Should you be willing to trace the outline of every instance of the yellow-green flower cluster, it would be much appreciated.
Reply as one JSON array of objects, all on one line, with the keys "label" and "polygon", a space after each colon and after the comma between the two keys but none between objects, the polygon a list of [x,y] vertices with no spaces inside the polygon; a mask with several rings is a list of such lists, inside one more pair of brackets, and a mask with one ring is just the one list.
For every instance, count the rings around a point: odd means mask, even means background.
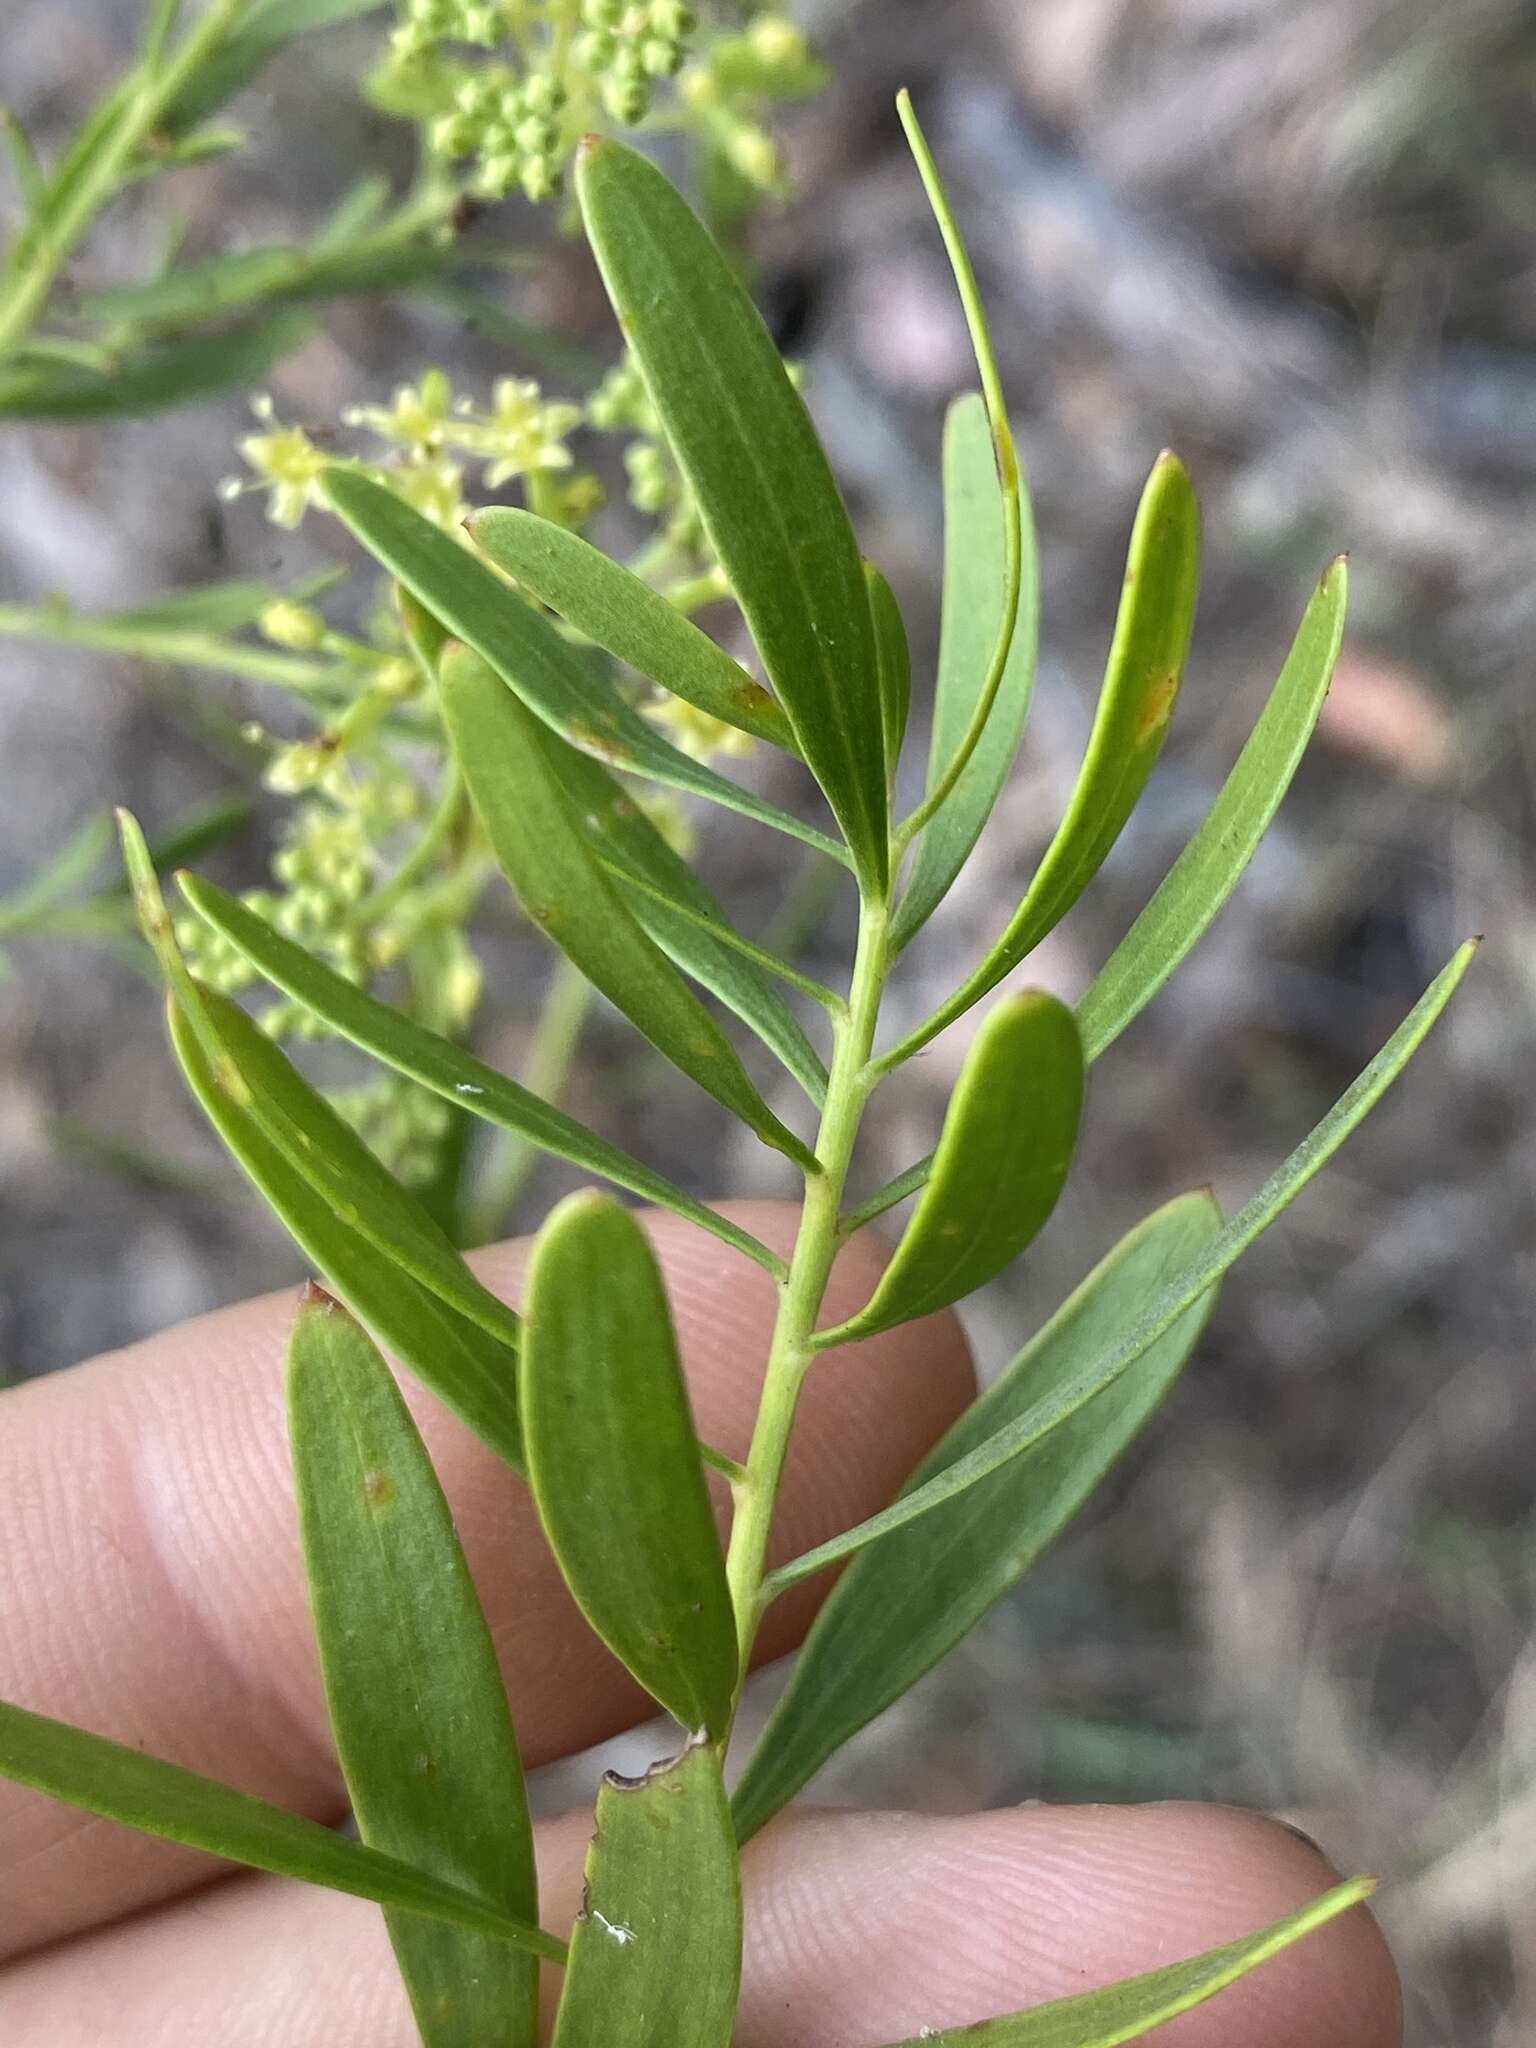
[{"label": "yellow-green flower cluster", "polygon": [[763,118],[774,104],[815,95],[826,83],[825,68],[813,52],[803,32],[785,16],[771,12],[760,14],[743,32],[715,38],[682,73],[677,86],[680,102],[719,160],[751,189],[776,191],[782,178],[779,149]]},{"label": "yellow-green flower cluster", "polygon": [[[385,593],[359,639],[332,626],[316,604],[274,595],[255,627],[271,646],[331,664],[327,702],[308,735],[273,739],[255,725],[247,733],[270,748],[264,781],[294,803],[271,868],[271,885],[243,899],[281,931],[358,986],[373,988],[388,977],[392,993],[433,1028],[458,1036],[469,1031],[480,999],[483,971],[465,928],[491,866],[465,806],[454,800],[430,693],[403,644],[398,616]],[[643,553],[643,573],[689,608],[727,593],[687,487],[635,365],[624,359],[583,403],[547,397],[533,380],[503,377],[483,404],[457,393],[446,374],[433,369],[383,402],[354,405],[342,419],[364,441],[358,454],[278,418],[270,398],[257,401],[258,430],[239,444],[254,477],[230,488],[264,490],[271,518],[292,527],[321,499],[321,473],[336,462],[355,462],[455,534],[477,494],[517,485],[527,503],[545,516],[579,527],[602,502],[601,484],[572,454],[571,440],[580,427],[621,437],[632,502],[658,529]],[[408,1179],[429,1180],[451,1121],[445,1106],[410,1083],[389,1077],[331,1096],[386,1164]],[[640,691],[636,699],[679,748],[703,760],[751,750],[747,737],[662,692]],[[258,981],[241,954],[196,918],[178,926],[193,972],[227,994],[250,992]],[[685,808],[668,792],[641,788],[635,797],[679,851],[691,850],[694,832]],[[312,1039],[330,1035],[303,1006],[279,999],[259,1013],[263,1028],[279,1039]]]},{"label": "yellow-green flower cluster", "polygon": [[567,147],[562,116],[568,98],[564,85],[547,71],[535,70],[522,74],[504,63],[474,71],[464,70],[451,87],[451,107],[428,130],[432,150],[447,160],[475,159],[472,187],[477,197],[498,201],[519,187],[528,199],[538,204],[559,189]]},{"label": "yellow-green flower cluster", "polygon": [[689,40],[698,26],[697,12],[681,0],[583,0],[581,12],[585,28],[574,48],[575,60],[595,83],[604,108],[613,120],[632,126],[649,112],[658,83],[677,75],[687,59]]},{"label": "yellow-green flower cluster", "polygon": [[519,191],[535,204],[560,193],[572,153],[584,132],[602,124],[633,128],[656,115],[686,132],[706,157],[754,190],[776,190],[780,180],[778,152],[764,121],[775,104],[820,90],[825,74],[801,31],[783,13],[763,8],[742,28],[740,7],[657,0],[403,0],[401,17],[371,88],[377,103],[420,122],[429,149],[441,163],[465,166],[469,194],[493,202]]},{"label": "yellow-green flower cluster", "polygon": [[[416,509],[446,528],[455,529],[470,509],[465,490],[470,469],[478,469],[484,488],[497,491],[516,478],[544,477],[573,468],[568,439],[584,418],[580,405],[545,398],[536,380],[507,377],[497,381],[487,410],[456,396],[447,375],[432,369],[417,384],[399,387],[388,405],[357,405],[343,413],[343,422],[385,444],[380,458],[366,465]],[[320,478],[327,467],[350,458],[323,451],[304,428],[278,423],[272,400],[264,395],[253,404],[264,431],[243,438],[238,449],[255,477],[223,486],[226,498],[254,488],[267,492],[269,517],[284,527],[298,527],[307,511],[320,503]],[[577,524],[601,501],[591,478],[571,478],[568,486],[541,499],[539,509]],[[279,609],[275,615],[277,644],[295,647],[306,625]]]},{"label": "yellow-green flower cluster", "polygon": [[430,1182],[436,1175],[442,1144],[448,1133],[451,1113],[449,1105],[439,1096],[399,1076],[385,1075],[355,1086],[330,1092],[329,1101],[371,1149],[405,1185],[420,1186]]},{"label": "yellow-green flower cluster", "polygon": [[606,376],[588,401],[585,417],[596,430],[626,435],[623,455],[630,503],[648,518],[664,524],[663,540],[680,555],[700,556],[706,545],[695,502],[664,434],[637,367],[627,355]]}]

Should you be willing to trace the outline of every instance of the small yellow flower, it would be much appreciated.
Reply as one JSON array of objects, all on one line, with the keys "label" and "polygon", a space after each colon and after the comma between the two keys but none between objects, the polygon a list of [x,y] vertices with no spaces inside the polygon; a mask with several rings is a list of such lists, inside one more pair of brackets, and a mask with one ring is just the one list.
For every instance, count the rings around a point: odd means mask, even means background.
[{"label": "small yellow flower", "polygon": [[363,429],[406,450],[418,453],[434,452],[444,445],[444,429],[455,401],[451,382],[441,370],[428,370],[418,386],[404,385],[397,388],[391,407],[352,406],[342,414],[347,425]]},{"label": "small yellow flower", "polygon": [[272,430],[241,439],[238,452],[269,491],[269,517],[279,526],[297,528],[310,506],[318,502],[318,480],[329,460],[302,428],[277,424],[272,400],[264,395],[253,402],[252,411]]},{"label": "small yellow flower", "polygon": [[581,409],[573,405],[545,401],[536,380],[507,377],[494,384],[490,413],[479,415],[461,407],[462,418],[451,431],[453,444],[487,465],[484,483],[494,490],[516,475],[569,467],[572,459],[564,438],[580,423]]}]

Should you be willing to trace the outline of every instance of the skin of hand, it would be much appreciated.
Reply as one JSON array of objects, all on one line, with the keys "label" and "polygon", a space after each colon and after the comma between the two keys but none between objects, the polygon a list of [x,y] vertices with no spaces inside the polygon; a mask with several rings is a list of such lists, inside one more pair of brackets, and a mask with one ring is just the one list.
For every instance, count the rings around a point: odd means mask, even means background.
[{"label": "skin of hand", "polygon": [[[309,1625],[287,1453],[282,1364],[293,1294],[238,1305],[0,1399],[0,1695],[159,1754],[329,1823],[345,1812]],[[942,1818],[800,1809],[764,1831],[745,1856],[749,1925],[737,2048],[866,2048],[1075,1993],[1229,1940],[1293,1910],[1335,1880],[1321,1855],[1284,1826],[1235,1810],[1178,1805],[1031,1806]],[[416,2041],[377,1909],[349,1898],[227,1868],[0,1782],[0,2041],[18,2048],[409,2048]],[[526,1493],[451,1415],[407,1385],[489,1613],[528,1764],[576,1751],[645,1717],[645,1702],[578,1618],[543,1547]],[[811,1377],[782,1498],[775,1556],[791,1556],[882,1505],[974,1391],[960,1325],[947,1314],[869,1340]],[[1374,1922],[1360,1907],[1156,2036],[1160,2048],[1400,2048],[1403,2021],[1395,1971]],[[762,1270],[671,1217],[646,1219],[666,1269],[701,1433],[744,1456],[775,1300]],[[590,1812],[543,1824],[539,1839],[545,1924],[565,1931],[578,1911]],[[828,1296],[829,1323],[865,1300],[886,1254],[863,1237],[848,1246]],[[779,1656],[802,1635],[818,1593],[810,1585],[774,1609],[761,1655]],[[487,1282],[515,1300],[527,1246],[509,1244],[473,1261]],[[730,1211],[764,1239],[787,1249],[794,1211],[748,1203]]]}]

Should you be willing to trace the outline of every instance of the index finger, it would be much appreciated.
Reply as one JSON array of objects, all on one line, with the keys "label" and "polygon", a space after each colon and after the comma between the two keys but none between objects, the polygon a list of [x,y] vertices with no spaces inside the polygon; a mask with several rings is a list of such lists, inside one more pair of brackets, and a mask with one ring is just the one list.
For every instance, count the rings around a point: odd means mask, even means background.
[{"label": "index finger", "polygon": [[[145,1749],[326,1822],[345,1810],[312,1639],[288,1462],[281,1363],[293,1302],[286,1293],[202,1318],[150,1341],[5,1396],[0,1416],[0,1550],[7,1572],[0,1622],[0,1696]],[[589,1630],[565,1592],[521,1483],[451,1415],[407,1386],[452,1506],[500,1654],[526,1760],[532,1766],[599,1740],[654,1710]],[[971,1394],[971,1368],[958,1325],[946,1315],[840,1353],[837,1367],[811,1375],[785,1483],[775,1546],[785,1556],[810,1546],[882,1505]],[[14,1954],[184,1890],[218,1866],[0,1782],[0,1954]],[[672,1217],[647,1218],[665,1268],[701,1434],[728,1453],[745,1457],[775,1305],[774,1283],[752,1262]],[[884,1254],[867,1238],[850,1244],[828,1291],[828,1317],[846,1316],[867,1297]],[[746,1204],[731,1212],[766,1241],[787,1249],[797,1212],[781,1204]],[[815,1592],[773,1610],[760,1655],[781,1655],[806,1625]],[[477,1258],[482,1278],[515,1296],[526,1248],[514,1243]]]}]

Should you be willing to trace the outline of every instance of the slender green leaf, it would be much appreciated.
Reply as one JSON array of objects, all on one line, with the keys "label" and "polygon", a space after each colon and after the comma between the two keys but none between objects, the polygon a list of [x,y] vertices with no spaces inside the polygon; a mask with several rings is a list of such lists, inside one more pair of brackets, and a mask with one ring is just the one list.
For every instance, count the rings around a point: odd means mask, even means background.
[{"label": "slender green leaf", "polygon": [[[986,680],[1004,610],[1004,507],[992,432],[984,400],[974,392],[954,402],[946,419],[943,460],[945,508],[944,592],[940,652],[928,771],[929,788],[935,787],[964,737]],[[1028,714],[1035,681],[1039,625],[1039,567],[1033,520],[1026,494],[1021,505],[1022,577],[1021,600],[1002,680],[976,749],[950,794],[921,833],[913,866],[893,922],[893,944],[902,949],[933,913],[964,866],[994,806],[1013,763]]]},{"label": "slender green leaf", "polygon": [[350,1126],[306,1080],[266,1034],[234,1002],[204,988],[197,997],[199,1015],[178,995],[210,1053],[215,1081],[228,1089],[295,1169],[332,1204],[338,1217],[434,1294],[503,1345],[515,1350],[519,1335],[516,1316],[472,1275],[459,1252]]},{"label": "slender green leaf", "polygon": [[[819,1106],[825,1098],[826,1068],[764,968],[744,952],[716,899],[616,779],[589,757],[557,741],[548,750],[549,763],[587,829],[590,842],[619,886],[637,921],[664,953],[753,1029]],[[786,963],[777,963],[777,971],[805,984]]]},{"label": "slender green leaf", "polygon": [[309,316],[287,308],[225,334],[206,336],[151,349],[107,372],[66,366],[0,376],[0,417],[40,420],[79,420],[127,417],[188,403],[260,383],[278,362],[296,351],[316,330]]},{"label": "slender green leaf", "polygon": [[716,1752],[696,1743],[674,1761],[657,1766],[639,1781],[607,1774],[598,1798],[595,1837],[587,1862],[585,1907],[573,1933],[565,1984],[552,2048],[729,2048],[739,1990],[742,1938],[742,1905],[736,1850]]},{"label": "slender green leaf", "polygon": [[99,623],[118,627],[232,633],[252,624],[281,594],[269,584],[247,578],[211,584],[199,588],[163,593],[145,603],[101,618]]},{"label": "slender green leaf", "polygon": [[250,83],[288,44],[302,34],[347,22],[378,10],[383,0],[262,0],[245,14],[238,27],[188,81],[166,115],[165,127],[170,134],[184,134],[224,106],[233,95]]},{"label": "slender green leaf", "polygon": [[646,1689],[686,1728],[721,1736],[728,1727],[740,1662],[732,1603],[662,1275],[644,1233],[627,1211],[606,1196],[579,1193],[558,1206],[536,1239],[527,1284],[525,1338],[519,1381],[530,1480],[543,1525],[567,1585],[598,1635]]},{"label": "slender green leaf", "polygon": [[[1018,1581],[1078,1511],[1156,1411],[1191,1354],[1215,1302],[1214,1288],[1176,1320],[1123,1376],[998,1471],[856,1556],[824,1604],[735,1794],[734,1807],[740,1839],[756,1833],[852,1735],[880,1714],[944,1657]],[[911,1488],[927,1483],[1105,1352],[1151,1298],[1195,1256],[1220,1227],[1220,1213],[1208,1194],[1182,1195],[1142,1222],[1109,1253],[995,1382],[954,1425],[913,1477]]]},{"label": "slender green leaf", "polygon": [[1165,453],[1154,466],[1139,507],[1130,545],[1123,595],[1094,727],[1066,814],[1009,926],[982,963],[935,1015],[879,1062],[883,1070],[901,1063],[967,1010],[1019,964],[1064,916],[1099,870],[1137,802],[1163,745],[1180,686],[1193,625],[1199,566],[1199,514],[1188,474],[1176,457]]},{"label": "slender green leaf", "polygon": [[183,875],[179,883],[190,906],[276,986],[349,1041],[465,1111],[526,1138],[531,1143],[685,1217],[777,1271],[778,1261],[755,1239],[538,1096],[448,1040],[357,988],[218,886],[199,877]]},{"label": "slender green leaf", "polygon": [[19,116],[9,107],[0,107],[0,135],[10,159],[22,208],[24,221],[42,217],[48,203],[48,184],[29,136]]},{"label": "slender green leaf", "polygon": [[661,594],[569,530],[523,509],[496,506],[480,511],[468,522],[473,540],[488,560],[514,577],[521,588],[588,639],[668,691],[718,719],[780,747],[798,751],[787,717],[771,695]]},{"label": "slender green leaf", "polygon": [[844,1233],[850,1235],[918,1191],[925,1185],[933,1166],[935,1154],[930,1153],[881,1187],[873,1194],[846,1214],[843,1224]]},{"label": "slender green leaf", "polygon": [[143,322],[165,330],[231,316],[260,304],[291,303],[399,288],[437,277],[456,259],[453,245],[418,239],[342,247],[271,245],[229,252],[175,267],[157,278],[88,295],[75,309],[81,317],[98,323]]},{"label": "slender green leaf", "polygon": [[[1271,696],[1210,812],[1152,898],[1076,1007],[1087,1063],[1095,1061],[1158,992],[1218,914],[1238,884],[1277,811],[1308,744],[1329,685],[1342,636],[1347,600],[1347,560],[1340,556],[1320,581]],[[931,1154],[872,1195],[847,1219],[850,1229],[870,1222],[924,1185],[934,1161]]]},{"label": "slender green leaf", "polygon": [[232,1862],[378,1902],[389,1907],[491,1934],[530,1953],[560,1961],[564,1945],[499,1906],[301,1817],[124,1745],[7,1703],[0,1703],[0,1775],[99,1816]]},{"label": "slender green leaf", "polygon": [[1001,999],[977,1031],[952,1095],[926,1187],[904,1235],[864,1309],[818,1341],[827,1349],[936,1311],[968,1295],[1000,1273],[1034,1239],[1055,1208],[1073,1159],[1082,1105],[1084,1073],[1081,1043],[1072,1011],[1048,993],[1033,991]]},{"label": "slender green leaf", "polygon": [[588,233],[619,320],[804,757],[829,798],[866,882],[883,891],[888,871],[888,811],[878,658],[856,539],[814,428],[764,324],[729,264],[680,195],[648,160],[612,140],[593,137],[578,159],[577,186]]},{"label": "slender green leaf", "polygon": [[75,308],[81,318],[96,322],[149,321],[195,318],[211,320],[248,305],[253,298],[268,298],[289,282],[303,262],[302,253],[288,246],[260,246],[230,251],[176,267],[150,280],[87,295]]},{"label": "slender green leaf", "polygon": [[569,644],[550,620],[525,603],[482,559],[385,488],[358,472],[332,469],[324,480],[327,499],[357,537],[442,626],[477,652],[527,708],[571,744],[625,770],[707,800],[772,826],[846,862],[845,849],[779,807],[732,783],[671,745],[651,722],[630,706],[580,651]]},{"label": "slender green leaf", "polygon": [[[519,1753],[492,1639],[432,1463],[387,1365],[357,1323],[330,1297],[312,1289],[300,1306],[288,1352],[288,1404],[297,1493],[311,1603],[332,1728],[361,1841],[536,1926],[538,1902],[533,1843]],[[538,1961],[491,1937],[390,1910],[388,1927],[425,2048],[536,2048]]]},{"label": "slender green leaf", "polygon": [[1123,2048],[1238,1982],[1257,1967],[1332,1920],[1362,1903],[1375,1887],[1372,1879],[1354,1879],[1331,1890],[1298,1912],[1254,1934],[1198,1956],[1089,1993],[1071,1996],[1010,2017],[939,2031],[931,2029],[891,2048],[918,2048],[921,2042],[935,2048]]},{"label": "slender green leaf", "polygon": [[872,562],[863,563],[876,646],[883,733],[888,779],[894,778],[909,717],[911,694],[911,658],[905,623],[896,596],[881,571]]},{"label": "slender green leaf", "polygon": [[43,229],[69,210],[80,187],[93,177],[100,158],[113,147],[141,87],[140,77],[132,70],[123,72],[78,128],[55,167],[47,189],[44,208],[27,227]]},{"label": "slender green leaf", "polygon": [[1469,967],[1480,942],[1473,938],[1459,949],[1386,1044],[1313,1131],[1207,1247],[1149,1303],[1121,1339],[1070,1380],[941,1473],[888,1508],[773,1573],[767,1584],[773,1594],[921,1516],[1002,1468],[1112,1384],[1198,1301],[1309,1184],[1400,1074],[1441,1014]]},{"label": "slender green leaf", "polygon": [[1230,897],[1273,819],[1310,740],[1332,676],[1342,638],[1347,604],[1347,561],[1342,556],[1323,574],[1268,702],[1207,817],[1077,1007],[1089,1059],[1103,1052],[1168,980]]},{"label": "slender green leaf", "polygon": [[630,915],[588,846],[582,823],[552,770],[542,728],[488,665],[469,649],[450,646],[439,669],[443,710],[459,766],[495,852],[529,917],[664,1055],[773,1146],[806,1165],[811,1155],[764,1104],[728,1040],[677,971]]},{"label": "slender green leaf", "polygon": [[195,1029],[174,999],[169,1012],[173,1046],[191,1089],[229,1151],[320,1274],[416,1378],[449,1406],[507,1463],[522,1469],[522,1440],[516,1412],[515,1355],[506,1343],[490,1335],[399,1267],[345,1218],[329,1197],[296,1168],[222,1082]]},{"label": "slender green leaf", "polygon": [[363,175],[347,188],[312,241],[311,248],[317,253],[327,253],[344,248],[371,229],[382,219],[389,202],[391,189],[389,179],[380,173],[372,172]]}]

